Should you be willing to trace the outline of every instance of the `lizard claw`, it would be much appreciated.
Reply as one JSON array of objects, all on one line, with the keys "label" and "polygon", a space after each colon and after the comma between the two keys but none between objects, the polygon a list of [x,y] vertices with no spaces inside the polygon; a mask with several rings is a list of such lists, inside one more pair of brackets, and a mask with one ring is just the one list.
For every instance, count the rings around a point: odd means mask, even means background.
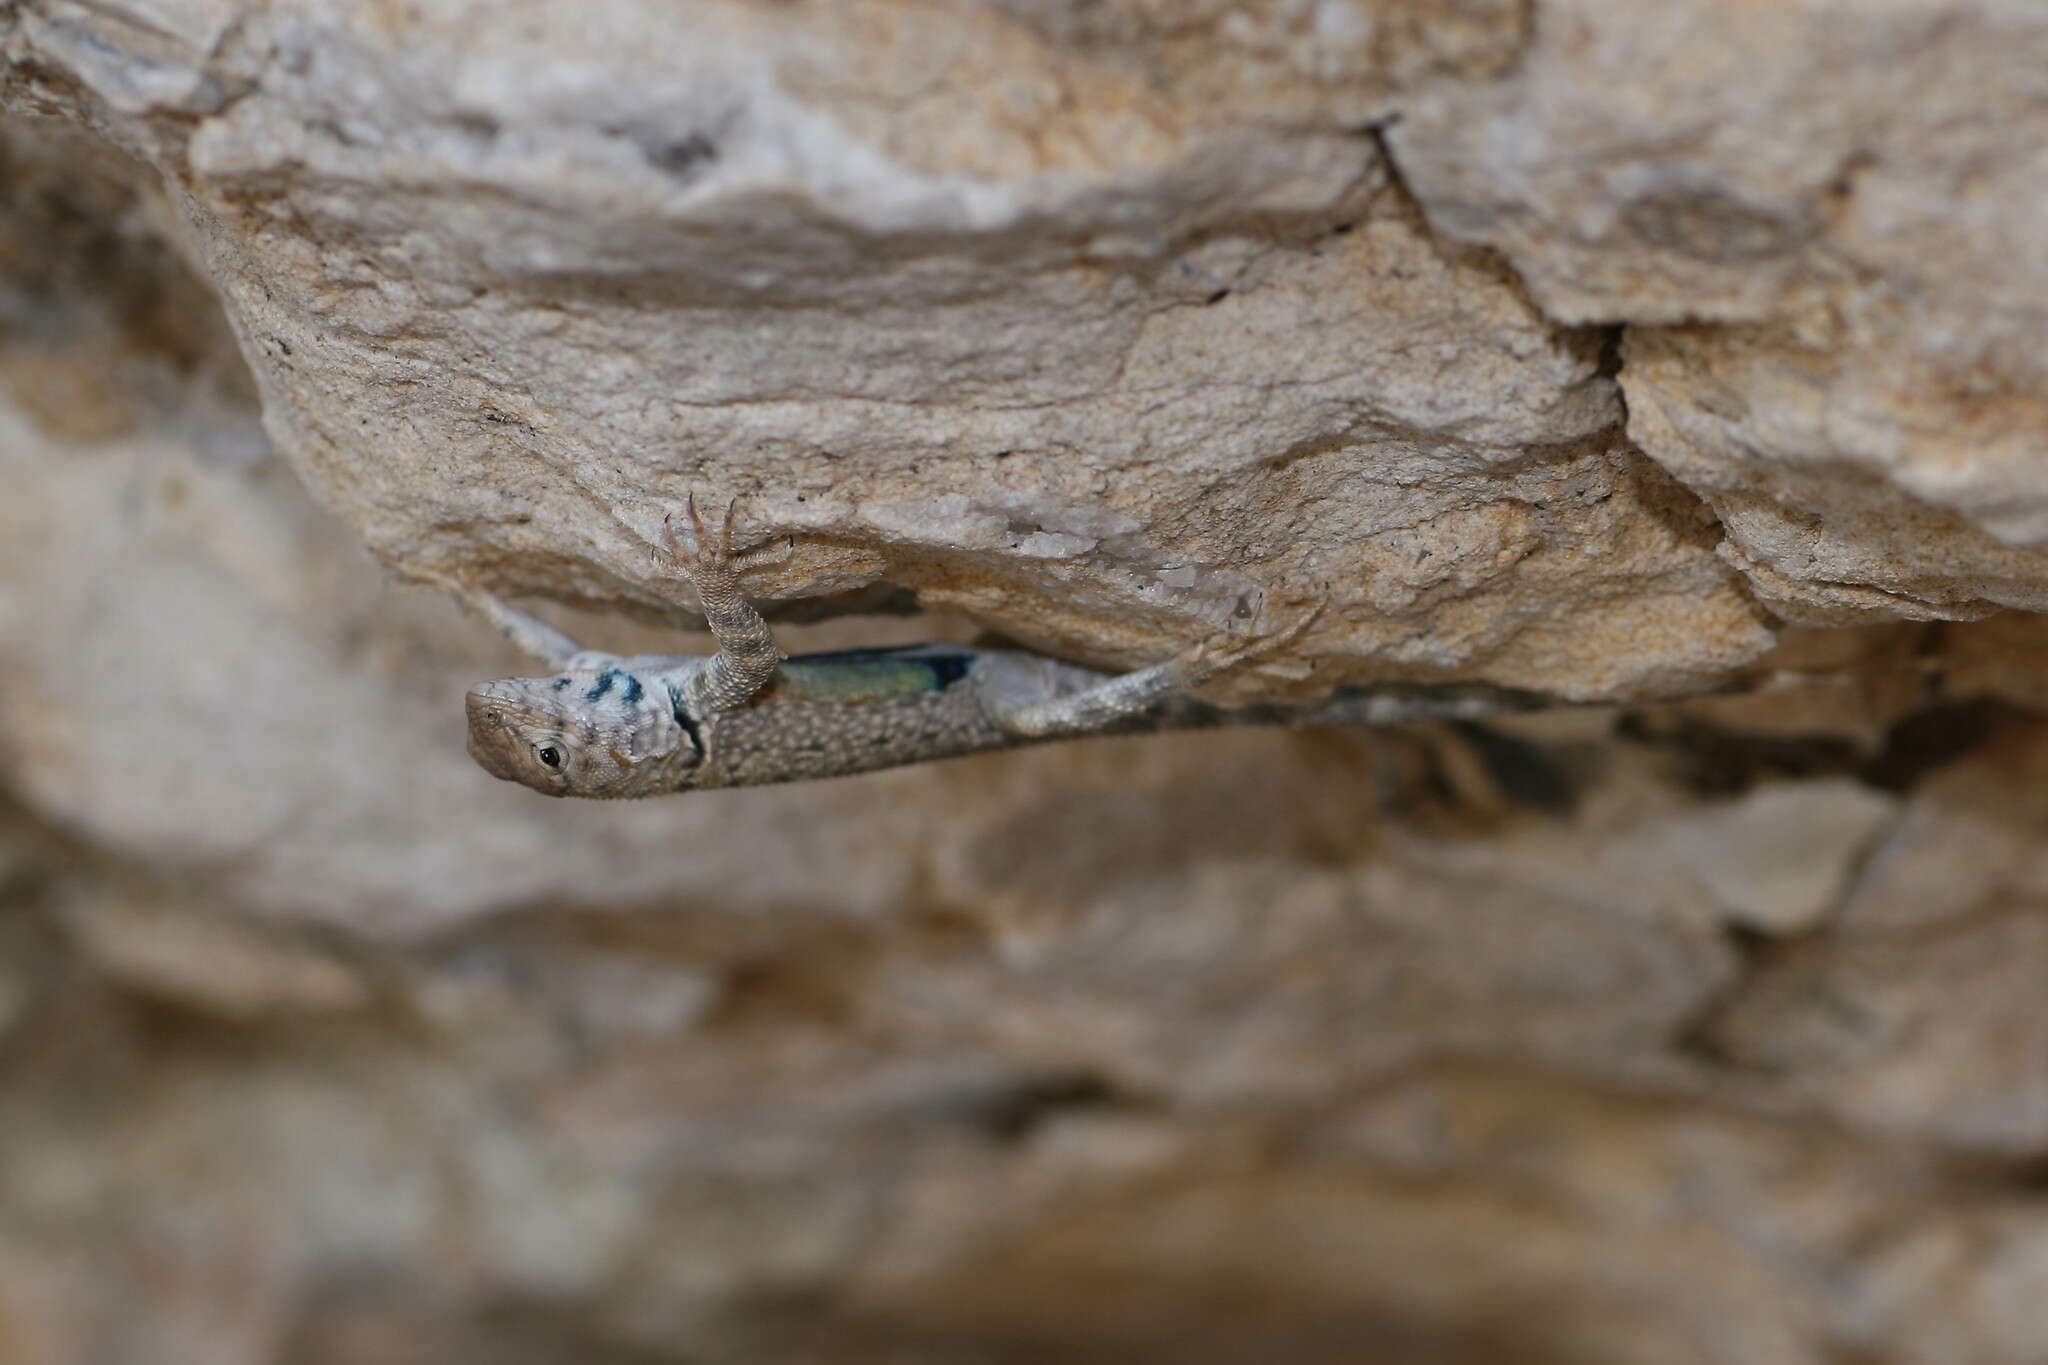
[{"label": "lizard claw", "polygon": [[685,512],[689,527],[687,537],[678,534],[673,511],[665,516],[664,528],[669,556],[687,572],[725,567],[732,562],[731,539],[737,504],[737,498],[728,501],[715,538],[708,535],[693,492],[686,497]]}]

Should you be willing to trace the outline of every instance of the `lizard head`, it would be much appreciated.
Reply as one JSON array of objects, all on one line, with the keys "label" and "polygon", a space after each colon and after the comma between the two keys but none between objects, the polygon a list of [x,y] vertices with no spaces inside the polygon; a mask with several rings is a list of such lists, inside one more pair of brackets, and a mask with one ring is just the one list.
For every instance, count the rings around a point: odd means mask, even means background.
[{"label": "lizard head", "polygon": [[681,775],[675,756],[688,749],[694,762],[694,744],[675,717],[673,700],[665,687],[647,685],[630,673],[612,666],[601,670],[577,670],[546,678],[506,678],[482,683],[471,689],[466,700],[469,753],[490,774],[552,796],[625,797],[647,795],[674,785]]}]

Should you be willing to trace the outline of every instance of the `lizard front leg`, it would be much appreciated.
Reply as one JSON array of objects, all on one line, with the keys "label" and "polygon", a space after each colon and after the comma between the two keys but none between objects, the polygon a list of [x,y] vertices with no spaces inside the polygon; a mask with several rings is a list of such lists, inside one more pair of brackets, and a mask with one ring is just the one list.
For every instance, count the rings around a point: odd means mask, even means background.
[{"label": "lizard front leg", "polygon": [[690,532],[687,545],[676,533],[673,516],[665,521],[670,561],[692,583],[719,649],[687,683],[687,700],[695,714],[702,716],[741,707],[766,685],[783,657],[767,624],[739,590],[739,575],[743,566],[732,553],[730,540],[737,501],[729,501],[715,536],[708,536],[691,494],[685,506]]},{"label": "lizard front leg", "polygon": [[1034,739],[1091,734],[1142,714],[1170,697],[1185,694],[1236,665],[1280,647],[1300,636],[1320,613],[1320,607],[1305,612],[1299,619],[1275,631],[1230,631],[1184,651],[1172,660],[1123,674],[1064,697],[1029,701],[993,693],[985,703],[991,716],[1009,735]]},{"label": "lizard front leg", "polygon": [[614,657],[599,651],[586,650],[564,632],[533,616],[510,606],[493,594],[466,580],[439,574],[421,575],[452,592],[466,608],[490,623],[523,652],[555,670],[600,666]]}]

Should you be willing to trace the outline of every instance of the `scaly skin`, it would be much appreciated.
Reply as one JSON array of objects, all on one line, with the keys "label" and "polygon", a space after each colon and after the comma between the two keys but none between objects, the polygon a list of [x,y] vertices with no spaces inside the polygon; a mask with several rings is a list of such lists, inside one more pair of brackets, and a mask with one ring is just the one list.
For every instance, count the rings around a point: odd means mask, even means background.
[{"label": "scaly skin", "polygon": [[470,753],[490,773],[549,795],[613,798],[831,777],[1077,736],[1233,724],[1380,724],[1439,718],[1473,718],[1545,704],[1545,699],[1498,689],[1399,687],[1338,695],[1321,704],[1226,711],[1189,699],[1185,693],[1230,668],[1293,640],[1313,620],[1313,611],[1276,631],[1232,631],[1161,664],[1120,675],[1103,674],[1030,654],[937,645],[783,659],[766,624],[738,588],[748,558],[731,552],[732,503],[709,535],[692,498],[686,506],[687,541],[668,523],[670,561],[695,589],[719,647],[713,656],[617,656],[582,649],[560,632],[474,588],[458,588],[470,605],[557,673],[547,677],[499,679],[477,685],[466,697]]}]

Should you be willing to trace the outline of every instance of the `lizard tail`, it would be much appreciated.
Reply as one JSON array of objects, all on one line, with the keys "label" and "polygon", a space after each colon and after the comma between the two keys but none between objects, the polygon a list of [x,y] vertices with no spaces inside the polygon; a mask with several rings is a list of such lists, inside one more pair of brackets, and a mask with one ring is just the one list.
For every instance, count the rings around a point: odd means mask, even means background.
[{"label": "lizard tail", "polygon": [[1260,704],[1226,709],[1188,698],[1169,699],[1164,705],[1117,728],[1127,730],[1188,729],[1251,725],[1297,728],[1379,726],[1437,721],[1472,721],[1563,706],[1570,704],[1540,693],[1480,684],[1384,684],[1366,687],[1341,689],[1324,700],[1303,704]]},{"label": "lizard tail", "polygon": [[1481,720],[1496,716],[1556,708],[1568,704],[1544,694],[1482,684],[1391,684],[1340,690],[1323,701],[1284,709],[1289,714],[1278,723],[1299,727],[1364,725],[1371,726],[1445,720]]}]

